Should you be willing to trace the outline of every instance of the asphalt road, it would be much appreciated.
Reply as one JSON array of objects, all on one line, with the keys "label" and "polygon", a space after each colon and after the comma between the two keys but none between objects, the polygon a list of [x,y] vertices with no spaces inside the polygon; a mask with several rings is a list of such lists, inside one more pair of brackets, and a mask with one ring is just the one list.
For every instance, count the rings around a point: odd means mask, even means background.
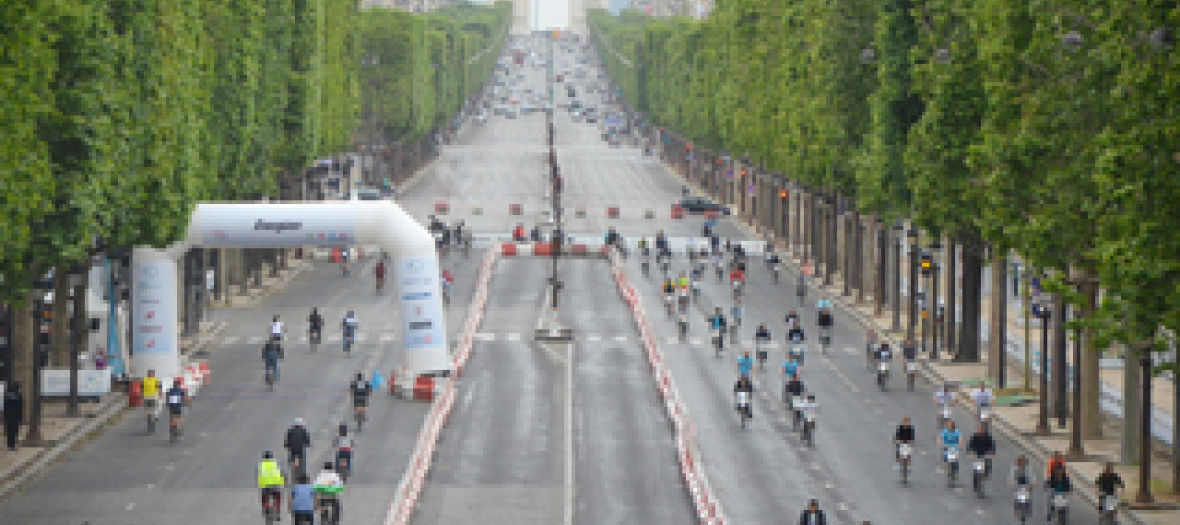
[{"label": "asphalt road", "polygon": [[545,294],[543,275],[549,263],[540,259],[511,259],[500,262],[493,276],[487,313],[472,357],[459,386],[458,403],[442,436],[433,468],[414,519],[416,523],[546,524],[557,523],[685,523],[691,515],[676,464],[675,448],[628,311],[615,294],[608,268],[603,260],[562,261],[563,274],[571,287],[562,295],[569,298],[569,306],[560,310],[562,321],[577,333],[574,344],[539,344],[532,339]]}]

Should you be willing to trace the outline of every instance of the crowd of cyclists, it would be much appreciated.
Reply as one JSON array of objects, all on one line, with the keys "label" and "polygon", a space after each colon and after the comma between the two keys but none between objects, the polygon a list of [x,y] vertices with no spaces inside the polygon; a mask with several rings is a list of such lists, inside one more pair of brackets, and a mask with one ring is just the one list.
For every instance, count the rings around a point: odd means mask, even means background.
[{"label": "crowd of cyclists", "polygon": [[[690,244],[676,254],[684,260],[675,262],[668,238],[660,231],[653,239],[639,238],[636,245],[643,275],[651,279],[653,268],[668,319],[675,319],[680,342],[687,341],[691,306],[704,314],[716,358],[723,358],[728,346],[735,349],[734,405],[743,426],[753,417],[754,371],[763,371],[770,356],[771,331],[765,322],[759,322],[754,332],[753,351],[743,346],[740,332],[747,316],[742,297],[751,263],[742,245],[711,235],[707,246],[696,248]],[[991,478],[996,445],[989,423],[996,394],[982,381],[967,392],[967,406],[974,407],[973,432],[964,439],[951,414],[959,386],[949,384],[934,393],[936,441],[940,448],[942,468],[951,486],[956,486],[962,444],[971,459],[968,475],[973,493],[984,498],[986,481]],[[791,413],[792,429],[801,430],[801,440],[811,446],[818,409],[815,394],[807,390],[802,379],[806,339],[803,318],[792,308],[784,315],[786,352],[778,372],[782,379],[785,408]],[[880,390],[888,388],[892,361],[899,360],[908,390],[913,391],[918,369],[918,347],[912,339],[904,341],[899,354],[874,332],[869,330],[865,345],[865,363]],[[1058,452],[1050,461],[1040,484],[1046,494],[1044,515],[1065,522],[1066,501],[1073,488],[1063,459]],[[1021,523],[1030,518],[1033,510],[1032,488],[1038,483],[1026,457],[1020,454],[1010,468],[1007,480],[1014,493],[1014,515]],[[909,464],[917,435],[911,417],[905,416],[894,431],[894,457],[904,483],[908,483]],[[825,354],[831,346],[834,318],[831,299],[822,298],[815,302],[818,349]],[[1110,464],[1096,481],[1101,510],[1113,510],[1123,483]],[[717,283],[729,286],[731,292],[726,305],[702,305],[701,286],[711,265]],[[768,241],[763,252],[766,268],[777,285],[782,269],[782,260]],[[812,498],[800,519],[801,524],[826,522],[817,500]],[[795,285],[799,307],[807,305],[807,274],[803,271]],[[623,238],[612,228],[605,239],[607,245],[623,250]]]}]

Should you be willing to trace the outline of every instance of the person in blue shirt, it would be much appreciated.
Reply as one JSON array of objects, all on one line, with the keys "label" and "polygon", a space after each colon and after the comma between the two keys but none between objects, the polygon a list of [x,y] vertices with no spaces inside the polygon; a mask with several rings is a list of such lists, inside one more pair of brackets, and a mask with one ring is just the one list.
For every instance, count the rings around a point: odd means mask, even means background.
[{"label": "person in blue shirt", "polygon": [[314,516],[315,504],[314,489],[310,482],[309,476],[305,473],[297,478],[296,484],[292,486],[290,493],[289,504],[289,510],[295,525],[305,524],[310,525],[314,524]]},{"label": "person in blue shirt", "polygon": [[785,378],[790,378],[796,375],[798,371],[798,364],[793,358],[789,357],[782,363],[782,373]]},{"label": "person in blue shirt", "polygon": [[749,377],[755,361],[751,358],[749,351],[745,351],[742,356],[738,358],[736,366],[737,371],[740,377]]},{"label": "person in blue shirt", "polygon": [[944,450],[953,447],[958,448],[961,436],[953,420],[947,421],[947,427],[940,432],[940,437]]}]

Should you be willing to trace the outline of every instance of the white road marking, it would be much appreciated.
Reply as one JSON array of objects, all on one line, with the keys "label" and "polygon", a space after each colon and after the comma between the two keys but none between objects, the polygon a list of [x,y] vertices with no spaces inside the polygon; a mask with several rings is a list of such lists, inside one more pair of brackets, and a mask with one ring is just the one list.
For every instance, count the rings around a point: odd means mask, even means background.
[{"label": "white road marking", "polygon": [[565,411],[565,439],[566,453],[565,464],[565,497],[564,520],[565,525],[573,525],[574,503],[574,463],[573,424],[573,392],[574,388],[573,371],[573,353],[575,349],[574,345],[566,345],[566,388]]}]

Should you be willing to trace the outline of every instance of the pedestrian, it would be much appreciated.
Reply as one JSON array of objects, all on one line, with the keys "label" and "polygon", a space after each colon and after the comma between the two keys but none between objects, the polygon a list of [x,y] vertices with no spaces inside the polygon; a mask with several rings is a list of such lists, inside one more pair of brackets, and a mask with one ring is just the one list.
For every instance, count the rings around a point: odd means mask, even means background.
[{"label": "pedestrian", "polygon": [[8,449],[15,451],[20,425],[23,420],[24,410],[24,398],[20,391],[20,384],[14,381],[8,387],[4,395],[3,404],[4,427],[7,445]]}]

